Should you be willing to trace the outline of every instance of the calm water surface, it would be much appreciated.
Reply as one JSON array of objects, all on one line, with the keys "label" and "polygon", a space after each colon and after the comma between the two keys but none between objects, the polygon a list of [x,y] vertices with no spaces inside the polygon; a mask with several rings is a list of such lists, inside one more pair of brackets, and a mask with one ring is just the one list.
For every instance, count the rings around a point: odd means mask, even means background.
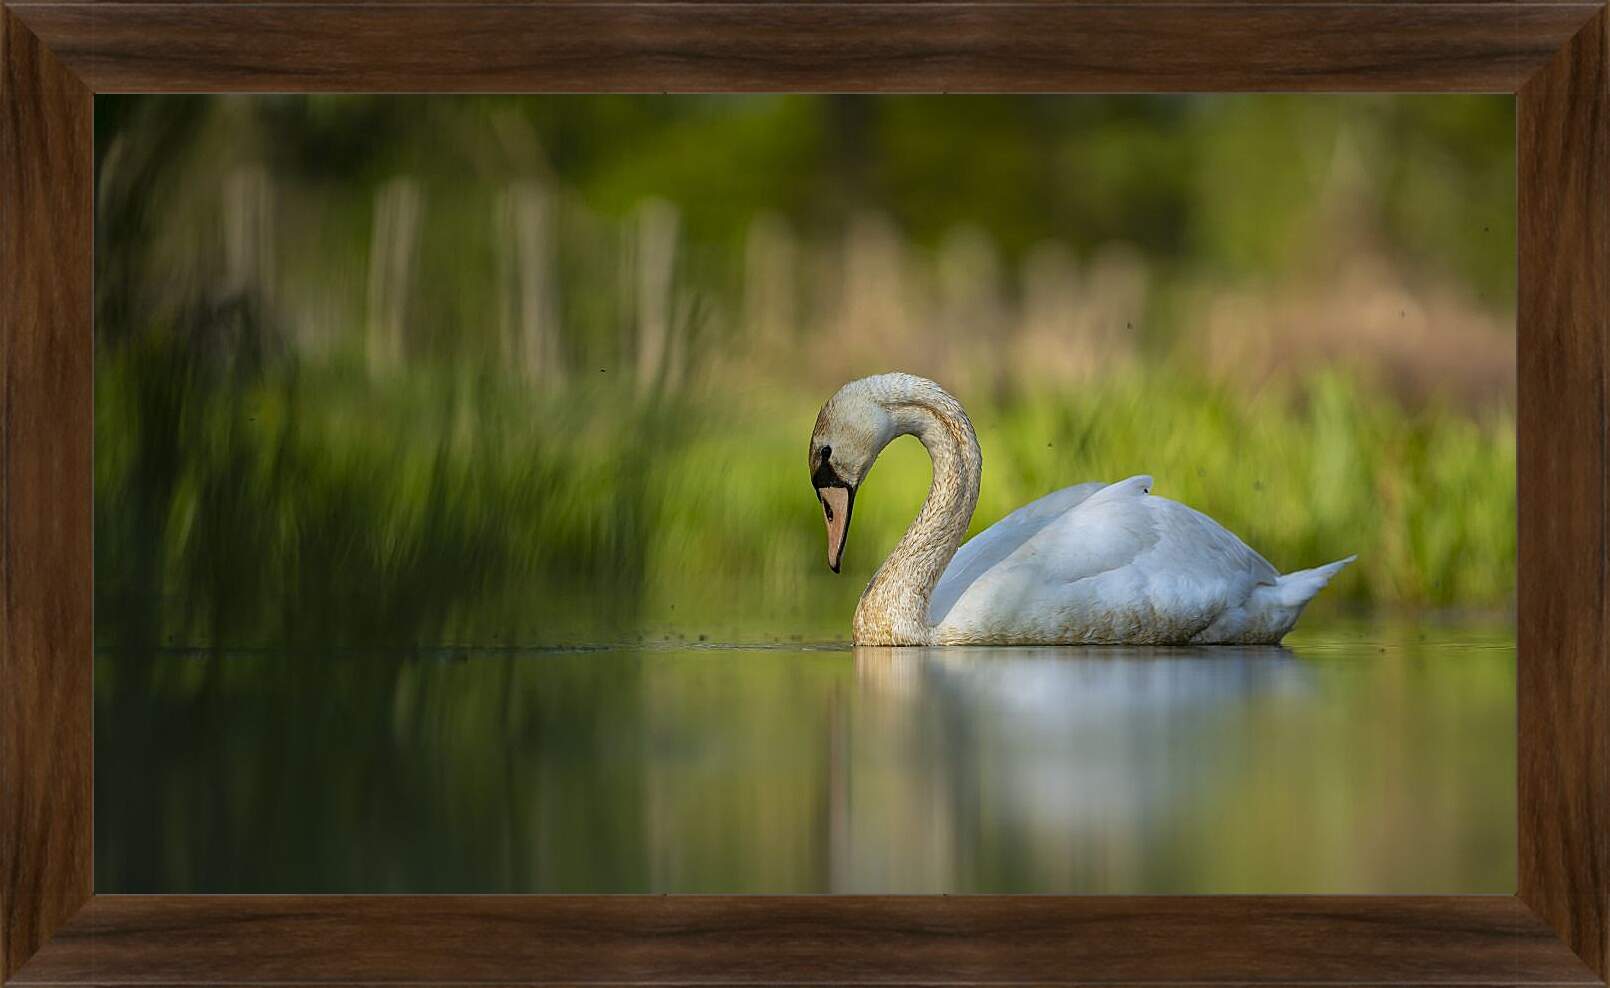
[{"label": "calm water surface", "polygon": [[421,655],[162,654],[141,664],[102,654],[97,680],[97,887],[104,892],[448,891],[725,892],[1512,892],[1515,867],[1514,639],[1507,626],[1411,622],[1303,626],[1284,648],[1143,649],[1093,648],[898,650],[800,644],[731,645],[678,638],[625,646],[547,650],[451,650]]}]

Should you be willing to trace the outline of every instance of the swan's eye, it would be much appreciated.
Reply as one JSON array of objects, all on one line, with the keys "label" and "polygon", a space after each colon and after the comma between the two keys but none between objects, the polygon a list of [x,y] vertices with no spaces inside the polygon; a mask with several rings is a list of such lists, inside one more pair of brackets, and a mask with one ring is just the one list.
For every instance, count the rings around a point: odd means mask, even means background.
[{"label": "swan's eye", "polygon": [[829,460],[832,450],[831,445],[824,445],[820,451],[820,462],[825,464]]}]

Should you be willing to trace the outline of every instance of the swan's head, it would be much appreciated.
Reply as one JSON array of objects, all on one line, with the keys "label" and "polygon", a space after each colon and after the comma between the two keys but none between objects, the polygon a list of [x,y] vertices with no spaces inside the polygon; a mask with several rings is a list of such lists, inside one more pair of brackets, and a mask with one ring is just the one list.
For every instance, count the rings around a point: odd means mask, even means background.
[{"label": "swan's head", "polygon": [[815,490],[822,507],[827,530],[827,551],[829,564],[835,573],[840,569],[856,492],[880,452],[896,434],[895,421],[877,397],[876,378],[866,378],[846,384],[823,407],[817,418],[810,443],[808,465]]}]

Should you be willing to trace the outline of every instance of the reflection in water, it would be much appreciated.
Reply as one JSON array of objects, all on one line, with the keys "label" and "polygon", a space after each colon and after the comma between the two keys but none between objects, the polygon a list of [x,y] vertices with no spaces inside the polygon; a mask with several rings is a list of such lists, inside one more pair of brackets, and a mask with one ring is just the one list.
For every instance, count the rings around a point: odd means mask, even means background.
[{"label": "reflection in water", "polygon": [[[1282,647],[1185,648],[1055,648],[855,649],[856,678],[870,707],[865,729],[880,739],[873,751],[899,752],[922,773],[887,772],[895,787],[910,792],[864,792],[866,811],[834,830],[846,840],[834,846],[835,886],[863,890],[926,884],[985,837],[983,823],[1010,838],[1033,863],[1036,888],[1069,888],[1142,869],[1143,831],[1164,821],[1199,777],[1225,777],[1225,766],[1214,766],[1208,750],[1179,749],[1181,735],[1215,736],[1221,745],[1232,740],[1237,716],[1264,698],[1285,694],[1297,700],[1312,689],[1313,672]],[[879,804],[934,809],[930,819],[893,819]],[[987,821],[974,819],[982,805],[990,811]]]},{"label": "reflection in water", "polygon": [[97,880],[102,891],[1063,891],[1128,893],[1241,891],[1508,892],[1513,884],[1513,641],[1507,633],[1415,632],[1384,639],[1371,629],[1309,635],[1292,649],[642,647],[563,652],[480,652],[458,657],[297,662],[295,656],[163,657],[145,703],[116,703],[118,658],[103,654],[97,734]]}]

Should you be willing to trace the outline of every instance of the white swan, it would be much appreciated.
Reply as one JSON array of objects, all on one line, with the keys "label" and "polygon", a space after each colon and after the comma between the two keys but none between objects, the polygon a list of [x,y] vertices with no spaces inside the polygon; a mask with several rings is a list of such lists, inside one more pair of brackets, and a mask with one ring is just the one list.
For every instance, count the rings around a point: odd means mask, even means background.
[{"label": "white swan", "polygon": [[1273,644],[1291,629],[1305,605],[1353,556],[1317,568],[1281,575],[1261,556],[1209,517],[1180,503],[1150,494],[1151,478],[1139,475],[1113,484],[1085,483],[1046,494],[961,545],[978,498],[982,459],[975,432],[961,405],[933,381],[895,372],[850,382],[821,409],[811,439],[808,463],[827,526],[829,565],[838,572],[857,491],[882,448],[899,435],[917,435],[933,460],[933,480],[919,514],[866,586],[854,615],[853,635],[856,645],[1073,644]]}]

